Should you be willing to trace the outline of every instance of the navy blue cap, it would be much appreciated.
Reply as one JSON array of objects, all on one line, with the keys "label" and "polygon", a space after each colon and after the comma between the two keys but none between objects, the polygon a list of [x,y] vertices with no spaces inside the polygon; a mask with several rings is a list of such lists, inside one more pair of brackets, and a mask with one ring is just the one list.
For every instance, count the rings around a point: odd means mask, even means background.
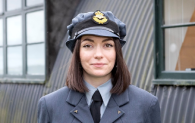
[{"label": "navy blue cap", "polygon": [[81,13],[76,16],[76,17],[72,19],[72,23],[71,24],[67,26],[68,32],[68,39],[66,42],[66,46],[73,52],[76,40],[80,37],[84,35],[92,35],[101,36],[118,38],[120,42],[121,46],[122,46],[127,42],[123,40],[126,35],[126,25],[117,18],[116,18],[112,12],[108,11],[102,11],[98,10],[95,12]]}]

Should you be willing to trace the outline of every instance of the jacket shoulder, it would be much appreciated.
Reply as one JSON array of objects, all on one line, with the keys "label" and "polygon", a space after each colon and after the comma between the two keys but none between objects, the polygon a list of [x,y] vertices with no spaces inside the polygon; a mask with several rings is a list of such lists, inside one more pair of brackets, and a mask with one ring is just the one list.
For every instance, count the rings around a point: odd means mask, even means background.
[{"label": "jacket shoulder", "polygon": [[[157,97],[148,92],[133,85],[130,85],[124,93],[122,93],[122,97],[119,98],[118,102],[124,101],[128,103],[126,103],[121,107],[122,109],[125,113],[124,117],[122,119],[125,123],[130,121],[133,122],[153,123],[160,123],[160,108]],[[122,104],[121,102],[120,104]]]},{"label": "jacket shoulder", "polygon": [[64,87],[63,87],[57,90],[42,97],[43,99],[44,97],[47,102],[50,101],[48,102],[55,100],[57,101],[58,100],[66,99],[67,95],[68,96],[70,89],[66,86]]},{"label": "jacket shoulder", "polygon": [[128,90],[129,98],[129,105],[131,105],[131,110],[139,112],[138,114],[143,114],[140,116],[143,116],[145,120],[146,123],[158,123],[162,122],[159,120],[161,119],[160,116],[160,108],[158,100],[158,98],[150,93],[133,85],[130,85],[128,89],[126,90]]},{"label": "jacket shoulder", "polygon": [[63,96],[67,94],[70,90],[67,86],[65,86],[53,92],[46,95],[45,94],[45,98],[47,98],[59,96]]},{"label": "jacket shoulder", "polygon": [[133,85],[130,85],[128,89],[129,99],[131,104],[135,105],[139,105],[141,107],[146,110],[150,107],[151,107],[157,103],[158,103],[158,98],[150,93],[144,90]]},{"label": "jacket shoulder", "polygon": [[63,87],[55,91],[44,96],[39,99],[39,102],[43,100],[45,100],[47,106],[50,106],[59,105],[56,103],[65,102],[70,90],[69,88],[65,86],[66,87]]},{"label": "jacket shoulder", "polygon": [[141,101],[152,100],[156,100],[157,98],[157,97],[150,93],[144,90],[133,85],[129,85],[128,90],[128,91],[130,98],[133,97],[135,98],[136,97]]},{"label": "jacket shoulder", "polygon": [[68,87],[64,87],[59,89],[58,90],[51,93],[40,98],[39,102],[38,103],[38,119],[39,123],[54,122],[61,122],[67,120],[65,121],[69,122],[71,121],[73,117],[70,114],[69,116],[71,109],[72,111],[72,106],[68,103],[66,101],[68,96],[70,92],[70,89]]}]

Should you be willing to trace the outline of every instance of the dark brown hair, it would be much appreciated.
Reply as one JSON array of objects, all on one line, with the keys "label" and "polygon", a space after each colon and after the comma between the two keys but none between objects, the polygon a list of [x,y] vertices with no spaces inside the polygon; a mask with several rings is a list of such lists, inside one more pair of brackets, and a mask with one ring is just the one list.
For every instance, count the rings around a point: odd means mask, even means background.
[{"label": "dark brown hair", "polygon": [[[119,39],[113,39],[115,43],[116,59],[115,65],[112,71],[112,78],[111,78],[113,86],[110,92],[113,93],[119,94],[123,92],[127,89],[131,82],[130,79],[130,74],[126,65],[125,60],[124,62],[121,46]],[[83,93],[88,91],[88,89],[85,85],[83,81],[83,69],[81,65],[80,58],[80,49],[81,41],[82,40],[78,39],[75,44],[74,50],[73,52],[71,61],[67,76],[66,80],[66,84],[69,88],[79,92]]]}]

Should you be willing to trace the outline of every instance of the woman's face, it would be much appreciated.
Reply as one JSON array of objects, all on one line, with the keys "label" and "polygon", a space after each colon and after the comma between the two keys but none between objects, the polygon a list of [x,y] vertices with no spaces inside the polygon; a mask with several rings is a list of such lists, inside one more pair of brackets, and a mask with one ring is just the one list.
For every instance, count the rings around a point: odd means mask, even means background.
[{"label": "woman's face", "polygon": [[111,72],[115,64],[116,57],[115,44],[112,37],[105,37],[89,35],[86,35],[81,37],[80,56],[81,64],[84,70],[84,74],[89,77],[111,77]]}]

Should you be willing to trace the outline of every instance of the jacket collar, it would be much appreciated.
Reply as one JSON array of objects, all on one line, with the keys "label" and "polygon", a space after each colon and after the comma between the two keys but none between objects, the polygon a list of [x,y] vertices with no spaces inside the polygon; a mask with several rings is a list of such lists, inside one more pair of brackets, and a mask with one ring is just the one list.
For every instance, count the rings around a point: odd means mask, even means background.
[{"label": "jacket collar", "polygon": [[[76,106],[84,95],[85,98],[85,94],[84,93],[80,93],[76,91],[72,90],[70,90],[68,96],[66,100],[69,104]],[[124,105],[129,102],[129,98],[128,89],[126,89],[126,91],[121,94],[117,95],[119,94],[112,94],[112,97],[116,102],[119,107],[123,105]]]},{"label": "jacket collar", "polygon": [[128,89],[126,91],[121,94],[117,95],[118,94],[112,94],[112,95],[109,102],[107,107],[100,122],[100,123],[104,123],[107,122],[111,123],[115,121],[125,114],[125,113],[122,109],[121,107],[129,102],[129,98]]},{"label": "jacket collar", "polygon": [[68,96],[66,100],[66,102],[67,102],[72,105],[76,106],[84,95],[84,93],[80,93],[76,91],[70,89]]},{"label": "jacket collar", "polygon": [[113,99],[114,99],[119,107],[124,105],[128,103],[129,101],[129,92],[128,94],[129,89],[128,91],[129,88],[128,88],[125,90],[126,91],[120,94],[112,94]]},{"label": "jacket collar", "polygon": [[[90,110],[87,104],[85,95],[84,93],[80,93],[76,91],[70,89],[69,94],[66,100],[66,102],[67,102],[72,105],[75,106],[70,112],[72,115],[82,122],[89,122],[93,123],[93,120],[91,115]],[[111,98],[110,99],[106,109],[100,122],[100,123],[104,123],[110,121],[108,122],[113,122],[119,118],[125,113],[120,107],[128,103],[129,102],[129,98],[128,89],[126,91],[121,94],[117,95],[118,94],[112,94]],[[113,117],[110,117],[111,116]]]},{"label": "jacket collar", "polygon": [[66,101],[67,102],[72,105],[75,106],[70,112],[72,115],[80,121],[84,123],[88,122],[93,123],[93,119],[90,112],[89,108],[87,104],[85,95],[84,93],[80,93],[76,91],[72,90],[70,90],[69,94]]}]

